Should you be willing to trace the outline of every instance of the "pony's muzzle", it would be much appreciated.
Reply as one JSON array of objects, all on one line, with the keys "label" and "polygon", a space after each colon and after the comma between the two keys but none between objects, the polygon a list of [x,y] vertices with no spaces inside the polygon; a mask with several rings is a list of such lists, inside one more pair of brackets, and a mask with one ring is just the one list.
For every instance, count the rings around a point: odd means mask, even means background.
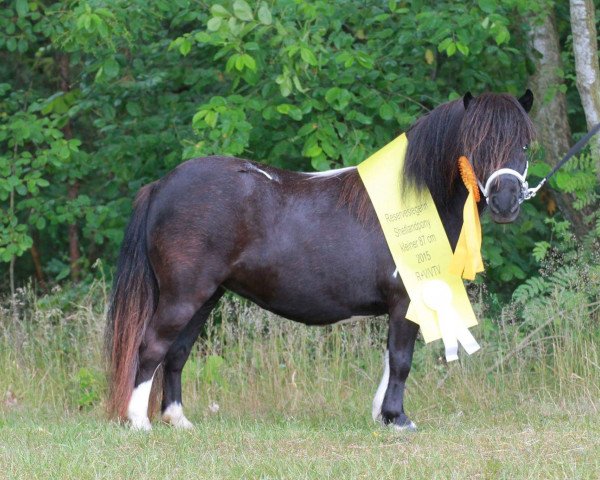
[{"label": "pony's muzzle", "polygon": [[[510,214],[514,213],[518,210],[519,206],[518,196],[514,195],[507,201],[502,201],[498,195],[493,195],[490,200],[490,209],[496,214]],[[504,204],[508,203],[508,208],[504,208]]]},{"label": "pony's muzzle", "polygon": [[488,200],[491,214],[493,220],[498,223],[508,223],[514,221],[518,216],[520,209],[520,184],[516,179],[508,177],[499,180],[497,188],[493,188]]}]

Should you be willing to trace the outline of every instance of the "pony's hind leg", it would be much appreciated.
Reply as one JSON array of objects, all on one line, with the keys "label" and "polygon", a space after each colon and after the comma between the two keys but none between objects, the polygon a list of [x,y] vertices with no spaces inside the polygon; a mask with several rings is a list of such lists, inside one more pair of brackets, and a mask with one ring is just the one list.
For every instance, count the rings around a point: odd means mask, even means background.
[{"label": "pony's hind leg", "polygon": [[220,287],[212,296],[194,315],[191,320],[181,332],[166,354],[164,365],[164,381],[163,385],[162,416],[163,421],[177,428],[188,429],[193,428],[193,424],[185,417],[183,410],[181,377],[183,368],[190,354],[193,345],[212,310],[225,291]]},{"label": "pony's hind leg", "polygon": [[181,332],[190,321],[195,313],[214,293],[217,287],[209,288],[204,288],[192,295],[174,295],[169,292],[161,291],[158,306],[145,331],[139,352],[138,369],[131,398],[128,405],[127,415],[133,429],[149,430],[151,426],[148,416],[148,407],[152,383],[155,372],[164,360],[167,353]]}]

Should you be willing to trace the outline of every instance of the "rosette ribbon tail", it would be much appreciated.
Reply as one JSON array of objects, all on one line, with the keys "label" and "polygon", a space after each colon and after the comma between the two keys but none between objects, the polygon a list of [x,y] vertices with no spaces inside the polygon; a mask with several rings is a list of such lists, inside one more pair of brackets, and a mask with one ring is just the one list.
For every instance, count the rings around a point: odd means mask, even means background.
[{"label": "rosette ribbon tail", "polygon": [[463,224],[455,250],[450,265],[450,272],[469,280],[474,280],[476,273],[484,271],[484,269],[481,253],[482,236],[477,203],[480,197],[476,179],[469,162],[465,157],[461,157],[459,161],[459,169],[464,183],[468,191],[468,195],[463,210]]}]

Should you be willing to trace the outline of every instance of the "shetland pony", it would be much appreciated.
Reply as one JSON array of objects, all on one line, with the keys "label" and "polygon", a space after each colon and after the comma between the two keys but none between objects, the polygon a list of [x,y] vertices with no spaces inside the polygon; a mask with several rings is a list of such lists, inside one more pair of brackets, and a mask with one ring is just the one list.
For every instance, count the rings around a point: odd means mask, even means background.
[{"label": "shetland pony", "polygon": [[[242,159],[216,156],[187,161],[156,182],[146,185],[139,191],[121,249],[114,284],[106,334],[110,360],[110,391],[108,405],[111,415],[128,420],[134,429],[151,429],[148,408],[153,379],[162,368],[162,418],[180,429],[192,427],[182,411],[181,372],[203,325],[225,291],[232,291],[281,316],[308,325],[328,325],[356,316],[390,315],[384,374],[373,403],[373,418],[399,429],[416,428],[403,409],[405,383],[410,370],[418,326],[405,318],[409,301],[368,196],[354,167],[319,173],[296,173]],[[404,176],[409,183],[430,191],[453,249],[462,225],[463,207],[467,194],[457,170],[457,160],[462,154],[471,160],[478,179],[484,183],[495,170],[505,167],[524,173],[526,166],[526,147],[535,136],[528,114],[534,97],[529,90],[518,100],[510,95],[485,93],[476,98],[469,95],[442,105],[418,120],[406,133],[408,140]],[[513,221],[519,214],[520,183],[513,175],[501,175],[491,185],[488,202],[493,220],[504,223]]]}]

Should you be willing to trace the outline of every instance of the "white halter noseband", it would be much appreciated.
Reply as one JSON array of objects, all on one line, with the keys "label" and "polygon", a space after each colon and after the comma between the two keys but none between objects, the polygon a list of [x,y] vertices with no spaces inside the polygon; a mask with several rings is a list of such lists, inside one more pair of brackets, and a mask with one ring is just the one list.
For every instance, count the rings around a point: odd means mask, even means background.
[{"label": "white halter noseband", "polygon": [[529,188],[528,183],[526,179],[528,171],[528,163],[527,161],[524,173],[522,174],[515,170],[508,168],[502,168],[492,173],[486,182],[485,187],[478,179],[478,184],[481,191],[486,199],[486,203],[490,203],[488,199],[492,182],[500,176],[505,174],[512,175],[518,179],[521,186],[521,190],[519,196],[519,204],[535,196],[537,192],[545,182],[541,183],[536,188]]}]

